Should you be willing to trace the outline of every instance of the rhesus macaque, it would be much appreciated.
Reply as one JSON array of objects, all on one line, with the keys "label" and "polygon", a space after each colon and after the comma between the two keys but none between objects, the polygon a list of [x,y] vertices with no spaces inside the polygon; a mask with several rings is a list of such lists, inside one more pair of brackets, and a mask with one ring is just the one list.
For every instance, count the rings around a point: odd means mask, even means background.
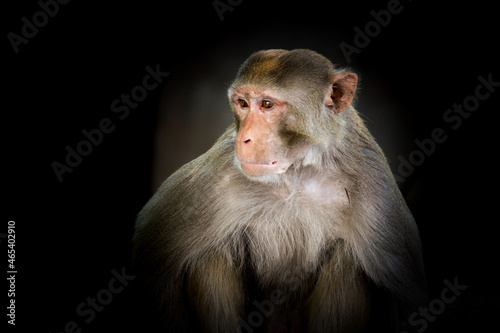
[{"label": "rhesus macaque", "polygon": [[335,68],[329,60],[312,50],[267,50],[254,53],[242,65],[227,94],[235,121],[209,151],[182,167],[167,179],[138,215],[134,240],[135,269],[157,300],[159,310],[169,332],[333,332],[398,331],[409,314],[425,301],[425,282],[418,229],[397,186],[383,154],[352,105],[358,81],[356,74]]}]

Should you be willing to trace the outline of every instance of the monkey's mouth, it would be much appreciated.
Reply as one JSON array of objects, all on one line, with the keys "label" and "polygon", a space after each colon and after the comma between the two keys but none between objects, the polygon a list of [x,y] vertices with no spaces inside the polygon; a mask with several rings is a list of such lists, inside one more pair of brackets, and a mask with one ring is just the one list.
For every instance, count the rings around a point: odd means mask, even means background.
[{"label": "monkey's mouth", "polygon": [[276,161],[255,161],[239,160],[241,169],[246,175],[253,177],[257,177],[266,175],[271,174],[279,174],[284,173],[288,168],[290,164]]},{"label": "monkey's mouth", "polygon": [[260,162],[242,161],[240,159],[240,163],[242,164],[253,165],[272,166],[279,164],[278,163],[278,161],[266,162]]}]

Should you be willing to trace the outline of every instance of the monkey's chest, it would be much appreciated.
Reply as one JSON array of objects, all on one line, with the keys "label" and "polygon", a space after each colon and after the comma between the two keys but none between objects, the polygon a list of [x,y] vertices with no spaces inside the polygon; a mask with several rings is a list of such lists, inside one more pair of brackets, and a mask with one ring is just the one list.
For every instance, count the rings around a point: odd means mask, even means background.
[{"label": "monkey's chest", "polygon": [[257,217],[249,223],[245,232],[247,252],[254,276],[264,285],[291,285],[299,283],[306,283],[310,276],[314,275],[325,256],[326,252],[334,238],[334,228],[332,222],[326,217],[316,213],[309,216],[303,212],[298,216],[294,208],[279,214],[270,212]]},{"label": "monkey's chest", "polygon": [[253,274],[261,283],[269,285],[289,280],[293,283],[298,279],[303,279],[315,273],[325,257],[326,253],[340,233],[340,222],[344,220],[349,206],[349,201],[344,186],[339,182],[326,178],[309,177],[303,179],[299,186],[291,188],[269,187],[260,186],[244,193],[224,193],[225,202],[229,212],[220,216],[219,225],[227,226],[225,234],[234,239],[232,235],[241,235],[243,242],[238,242],[244,249],[237,252],[246,254],[244,260],[251,269]]}]

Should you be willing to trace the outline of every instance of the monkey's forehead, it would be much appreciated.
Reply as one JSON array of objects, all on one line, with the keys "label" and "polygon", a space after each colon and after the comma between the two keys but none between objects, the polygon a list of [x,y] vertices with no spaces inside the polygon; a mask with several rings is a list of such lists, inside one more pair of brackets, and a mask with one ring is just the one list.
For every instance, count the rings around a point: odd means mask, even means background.
[{"label": "monkey's forehead", "polygon": [[253,54],[243,63],[238,72],[235,82],[243,84],[256,84],[271,85],[279,87],[291,87],[298,84],[302,84],[306,81],[313,82],[319,85],[329,83],[335,72],[334,65],[327,59],[314,51],[302,49],[288,51],[284,50],[270,50],[260,51]]}]

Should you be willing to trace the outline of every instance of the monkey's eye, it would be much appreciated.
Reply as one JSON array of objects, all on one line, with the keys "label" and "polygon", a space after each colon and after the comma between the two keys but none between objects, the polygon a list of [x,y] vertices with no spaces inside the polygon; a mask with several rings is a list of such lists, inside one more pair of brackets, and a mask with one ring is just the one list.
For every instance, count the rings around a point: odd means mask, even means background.
[{"label": "monkey's eye", "polygon": [[269,109],[273,107],[274,105],[274,103],[268,100],[263,100],[261,106],[264,108]]},{"label": "monkey's eye", "polygon": [[248,107],[248,103],[246,101],[242,99],[238,99],[237,102],[241,108]]}]

